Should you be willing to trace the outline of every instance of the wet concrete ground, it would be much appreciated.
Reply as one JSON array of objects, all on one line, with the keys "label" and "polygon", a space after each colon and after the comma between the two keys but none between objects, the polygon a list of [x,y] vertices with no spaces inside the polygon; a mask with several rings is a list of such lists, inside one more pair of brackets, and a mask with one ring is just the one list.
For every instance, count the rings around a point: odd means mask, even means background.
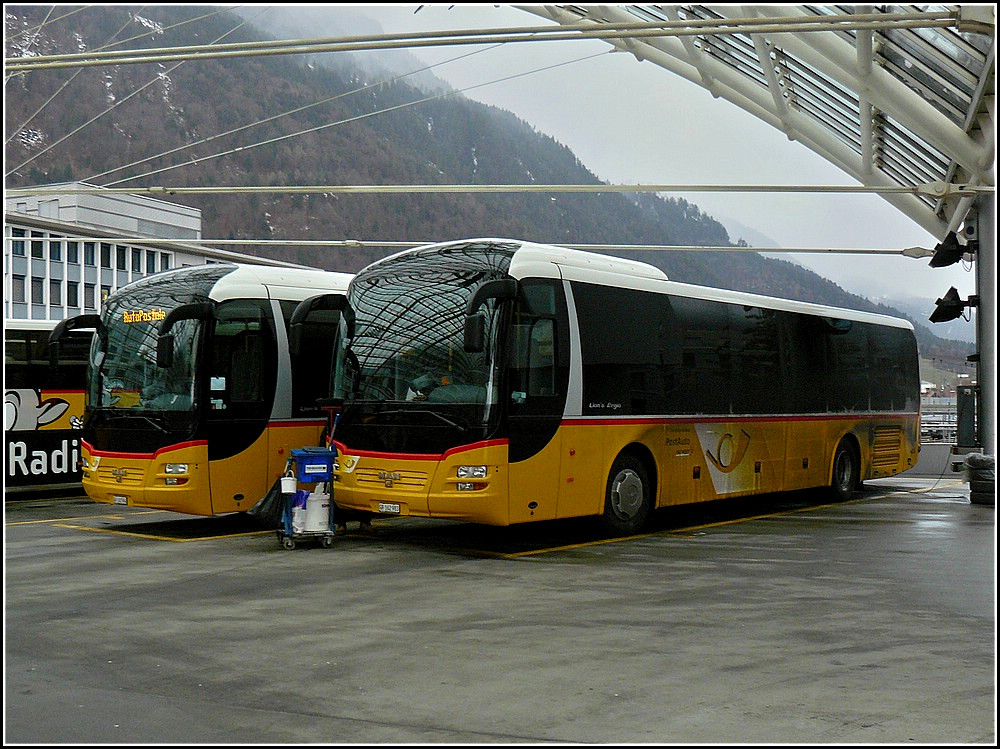
[{"label": "wet concrete ground", "polygon": [[244,516],[202,518],[99,505],[79,497],[5,501],[5,743],[973,743],[996,744],[995,507],[970,504],[966,483],[905,477],[872,482],[851,502],[830,505],[813,492],[660,511],[648,533],[625,539],[603,539],[590,522],[570,521],[501,529],[403,518],[377,524],[370,535],[353,528],[328,550],[307,542],[290,552]]}]

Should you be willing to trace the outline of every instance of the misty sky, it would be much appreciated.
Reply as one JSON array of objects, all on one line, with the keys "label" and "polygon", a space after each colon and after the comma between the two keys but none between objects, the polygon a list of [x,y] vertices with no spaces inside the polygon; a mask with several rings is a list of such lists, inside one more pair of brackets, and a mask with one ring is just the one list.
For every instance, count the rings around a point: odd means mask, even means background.
[{"label": "misty sky", "polygon": [[[825,160],[739,108],[664,69],[616,51],[599,41],[566,41],[498,45],[467,57],[471,46],[412,49],[410,53],[430,63],[440,63],[466,54],[460,61],[434,66],[432,73],[474,99],[509,111],[570,148],[599,179],[621,184],[791,184],[854,185],[858,184]],[[743,237],[753,246],[867,248],[933,247],[937,240],[878,195],[809,195],[741,193],[695,193],[668,197],[683,197],[726,225],[734,241]],[[789,256],[855,293],[875,299],[917,297],[925,301],[926,315],[934,310],[934,301],[954,285],[964,297],[975,292],[974,274],[960,263],[945,269],[930,269],[926,259],[835,254]],[[543,19],[513,6],[475,5],[388,5],[331,7],[329,11],[370,15],[386,33],[454,29],[523,27],[548,23]],[[484,86],[488,82],[535,70],[539,72]],[[569,61],[548,71],[540,69]]]}]

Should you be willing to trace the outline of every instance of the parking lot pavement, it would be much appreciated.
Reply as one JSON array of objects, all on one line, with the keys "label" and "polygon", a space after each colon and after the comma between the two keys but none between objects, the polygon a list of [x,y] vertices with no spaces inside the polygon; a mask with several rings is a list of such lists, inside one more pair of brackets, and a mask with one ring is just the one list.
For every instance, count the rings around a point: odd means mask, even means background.
[{"label": "parking lot pavement", "polygon": [[647,533],[623,539],[603,539],[589,522],[571,521],[501,528],[400,518],[337,537],[329,550],[308,543],[286,552],[271,532],[240,516],[201,518],[95,504],[81,498],[5,501],[6,653],[5,743],[977,743],[996,744],[995,508],[970,504],[966,484],[903,477],[870,482],[854,500],[836,504],[802,493],[659,511]]}]

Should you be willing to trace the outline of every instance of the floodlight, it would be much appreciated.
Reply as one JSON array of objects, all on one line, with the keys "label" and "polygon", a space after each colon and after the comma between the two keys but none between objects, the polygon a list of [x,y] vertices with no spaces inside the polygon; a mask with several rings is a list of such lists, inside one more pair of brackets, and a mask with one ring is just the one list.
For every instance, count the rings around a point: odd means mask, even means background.
[{"label": "floodlight", "polygon": [[956,288],[952,286],[944,297],[936,300],[936,308],[928,320],[935,323],[947,322],[961,317],[965,308],[969,303],[961,299]]},{"label": "floodlight", "polygon": [[935,253],[929,264],[932,267],[937,268],[949,266],[961,260],[966,252],[971,250],[959,243],[955,232],[950,232],[943,241],[935,246]]}]

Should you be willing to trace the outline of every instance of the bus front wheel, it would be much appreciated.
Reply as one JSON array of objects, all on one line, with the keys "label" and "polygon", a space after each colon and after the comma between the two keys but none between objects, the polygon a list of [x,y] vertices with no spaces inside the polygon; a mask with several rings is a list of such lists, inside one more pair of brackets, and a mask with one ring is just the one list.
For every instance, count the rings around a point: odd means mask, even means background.
[{"label": "bus front wheel", "polygon": [[849,499],[858,485],[860,472],[859,459],[855,450],[848,440],[843,440],[838,446],[834,457],[830,492],[835,501],[845,501]]},{"label": "bus front wheel", "polygon": [[652,498],[651,485],[645,467],[637,457],[627,454],[622,454],[615,460],[608,477],[604,510],[602,517],[602,524],[607,531],[616,535],[626,535],[638,532],[646,521],[651,510]]}]

